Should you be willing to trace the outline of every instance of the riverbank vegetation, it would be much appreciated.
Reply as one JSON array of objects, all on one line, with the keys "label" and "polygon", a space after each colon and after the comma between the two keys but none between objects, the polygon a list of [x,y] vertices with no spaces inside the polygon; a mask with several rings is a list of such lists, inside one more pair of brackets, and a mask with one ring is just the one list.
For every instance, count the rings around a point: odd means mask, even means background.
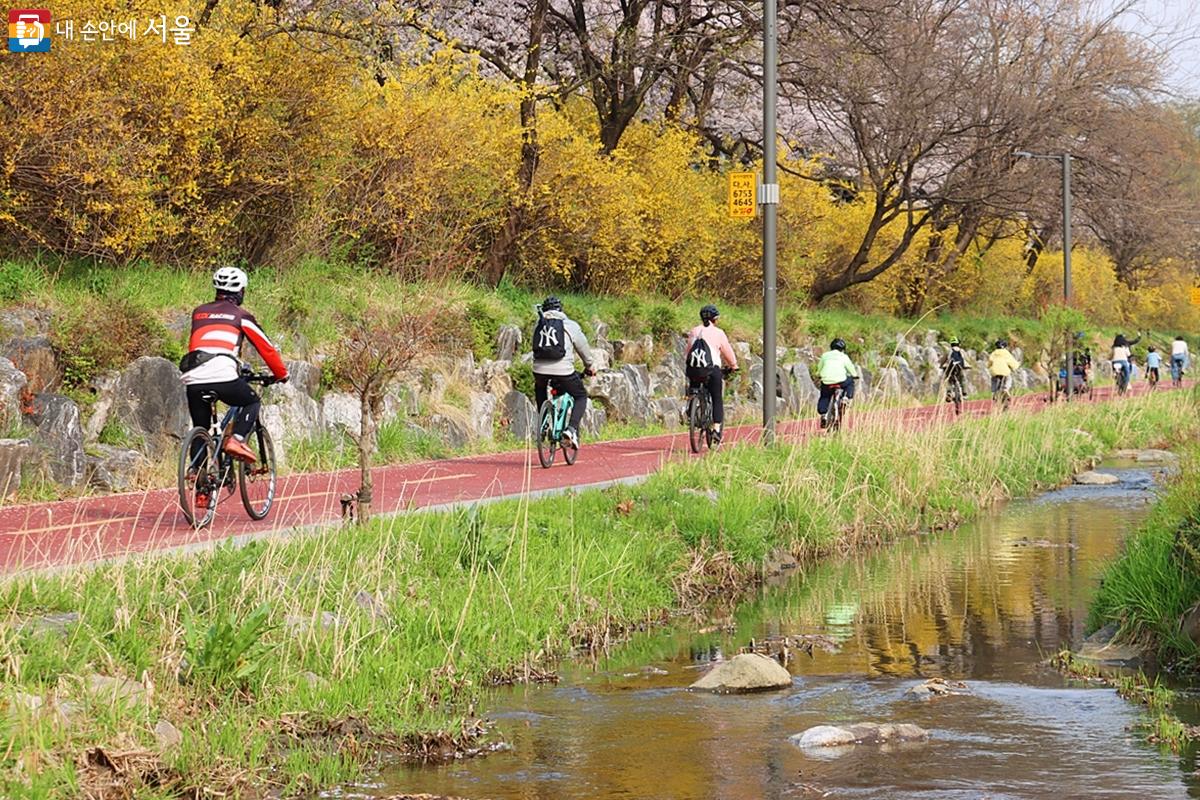
[{"label": "riverbank vegetation", "polygon": [[1193,674],[1200,670],[1200,499],[1200,449],[1191,446],[1185,452],[1181,470],[1157,504],[1149,520],[1127,541],[1124,553],[1106,572],[1090,612],[1089,628],[1096,629],[1115,622],[1119,627],[1116,637],[1144,648],[1162,669]]},{"label": "riverbank vegetation", "polygon": [[1197,424],[1183,393],[1165,393],[1118,403],[1059,406],[1037,413],[1018,411],[913,431],[879,420],[839,436],[771,448],[738,447],[672,464],[637,485],[377,520],[362,528],[341,528],[196,553],[147,556],[88,568],[10,578],[0,584],[0,665],[3,687],[0,721],[0,795],[63,797],[117,789],[178,798],[202,789],[252,797],[271,789],[289,797],[359,776],[383,757],[439,757],[477,744],[484,689],[492,683],[542,677],[574,649],[604,649],[633,627],[660,622],[667,614],[751,587],[763,561],[784,550],[806,565],[822,555],[871,546],[905,534],[950,526],[1003,499],[1055,485],[1114,446],[1141,446],[1193,436]]}]

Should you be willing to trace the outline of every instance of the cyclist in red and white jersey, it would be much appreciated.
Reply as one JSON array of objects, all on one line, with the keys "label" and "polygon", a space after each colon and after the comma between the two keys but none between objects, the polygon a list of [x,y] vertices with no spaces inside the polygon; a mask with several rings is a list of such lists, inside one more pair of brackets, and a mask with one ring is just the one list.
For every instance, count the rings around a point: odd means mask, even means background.
[{"label": "cyclist in red and white jersey", "polygon": [[223,447],[230,455],[252,463],[256,456],[245,444],[245,439],[254,429],[260,409],[260,398],[243,375],[240,355],[242,343],[248,340],[280,383],[288,379],[288,370],[277,348],[272,344],[251,314],[241,307],[248,279],[244,271],[231,265],[216,270],[213,279],[216,296],[214,301],[200,306],[193,310],[189,351],[180,364],[193,426],[206,427],[210,424],[210,405],[201,397],[204,392],[214,392],[220,401],[242,409],[233,424],[233,435],[225,440]]}]

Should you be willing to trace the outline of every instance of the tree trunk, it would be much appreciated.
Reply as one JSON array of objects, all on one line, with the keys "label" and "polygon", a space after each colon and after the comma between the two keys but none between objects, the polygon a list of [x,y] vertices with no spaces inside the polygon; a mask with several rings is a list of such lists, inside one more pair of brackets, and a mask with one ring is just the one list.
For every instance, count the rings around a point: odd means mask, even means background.
[{"label": "tree trunk", "polygon": [[847,265],[835,274],[818,277],[811,286],[809,293],[812,300],[818,302],[855,285],[871,281],[895,265],[907,251],[914,237],[936,212],[937,208],[932,208],[913,218],[911,211],[904,233],[896,246],[873,266],[864,269],[871,256],[871,251],[879,234],[896,216],[894,208],[889,208],[877,200],[876,208],[858,249]]},{"label": "tree trunk", "polygon": [[357,443],[360,474],[360,486],[356,495],[357,523],[366,524],[371,518],[373,498],[373,482],[371,467],[376,444],[374,420],[370,398],[370,389],[360,394],[360,409],[361,415],[360,430]]},{"label": "tree trunk", "polygon": [[506,217],[485,258],[484,278],[493,287],[500,283],[515,255],[516,246],[523,231],[530,194],[540,157],[540,148],[537,132],[537,77],[540,70],[545,24],[549,0],[537,0],[532,11],[528,52],[522,82],[525,94],[519,108],[522,136],[521,159],[518,171],[518,194],[509,204]]},{"label": "tree trunk", "polygon": [[1032,274],[1048,239],[1058,231],[1053,224],[1048,224],[1039,230],[1035,228],[1031,233],[1026,254],[1026,276]]}]

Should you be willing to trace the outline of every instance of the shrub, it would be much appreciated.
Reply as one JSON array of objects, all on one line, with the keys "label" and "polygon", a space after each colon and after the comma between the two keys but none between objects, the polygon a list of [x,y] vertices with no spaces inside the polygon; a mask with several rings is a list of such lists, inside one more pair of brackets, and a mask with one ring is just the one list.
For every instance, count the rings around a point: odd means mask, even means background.
[{"label": "shrub", "polygon": [[51,331],[51,346],[63,369],[65,386],[77,388],[88,387],[99,374],[125,365],[137,357],[162,351],[163,328],[145,309],[126,301],[115,299],[102,302],[97,299],[89,298],[64,311],[57,317]]},{"label": "shrub", "polygon": [[498,332],[502,321],[497,313],[483,301],[477,299],[469,302],[465,312],[467,324],[470,331],[470,346],[475,358],[479,361],[493,358],[495,354],[495,344]]},{"label": "shrub", "polygon": [[680,333],[682,327],[677,306],[665,303],[655,303],[646,310],[646,327],[656,342],[663,342]]},{"label": "shrub", "polygon": [[46,285],[47,277],[42,270],[30,263],[5,260],[0,263],[0,302],[11,303],[22,301],[35,294]]},{"label": "shrub", "polygon": [[621,300],[616,308],[614,318],[614,334],[625,337],[631,337],[639,334],[644,330],[645,310],[645,303],[637,297],[629,297]]},{"label": "shrub", "polygon": [[518,361],[513,363],[508,370],[508,374],[513,384],[514,389],[524,394],[533,402],[535,394],[534,380],[531,363]]}]

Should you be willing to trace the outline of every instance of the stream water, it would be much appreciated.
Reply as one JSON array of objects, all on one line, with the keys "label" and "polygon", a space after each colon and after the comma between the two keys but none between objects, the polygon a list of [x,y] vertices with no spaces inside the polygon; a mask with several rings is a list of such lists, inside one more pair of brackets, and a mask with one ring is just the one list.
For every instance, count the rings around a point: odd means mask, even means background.
[{"label": "stream water", "polygon": [[[766,590],[725,619],[643,633],[600,663],[565,667],[560,685],[499,690],[485,702],[510,751],[442,766],[394,768],[372,785],[342,788],[341,796],[382,797],[399,793],[426,793],[478,799],[729,798],[1200,798],[1200,777],[1193,776],[1194,755],[1166,755],[1131,728],[1148,717],[1142,709],[1117,697],[1114,690],[1067,681],[1045,663],[1048,655],[1082,641],[1087,607],[1104,564],[1118,553],[1123,537],[1143,519],[1153,498],[1152,472],[1113,464],[1122,483],[1107,487],[1073,487],[1012,504],[952,533],[913,538],[862,557],[825,563]],[[823,633],[837,642],[836,652],[802,653],[791,661],[792,689],[760,695],[717,696],[687,691],[706,663],[764,636]],[[801,751],[787,737],[815,725],[863,722],[912,722],[932,732],[928,742],[900,747],[857,746],[839,755]],[[903,698],[905,690],[934,675],[968,682],[971,694],[923,701]],[[1180,713],[1196,719],[1191,702]]]}]

